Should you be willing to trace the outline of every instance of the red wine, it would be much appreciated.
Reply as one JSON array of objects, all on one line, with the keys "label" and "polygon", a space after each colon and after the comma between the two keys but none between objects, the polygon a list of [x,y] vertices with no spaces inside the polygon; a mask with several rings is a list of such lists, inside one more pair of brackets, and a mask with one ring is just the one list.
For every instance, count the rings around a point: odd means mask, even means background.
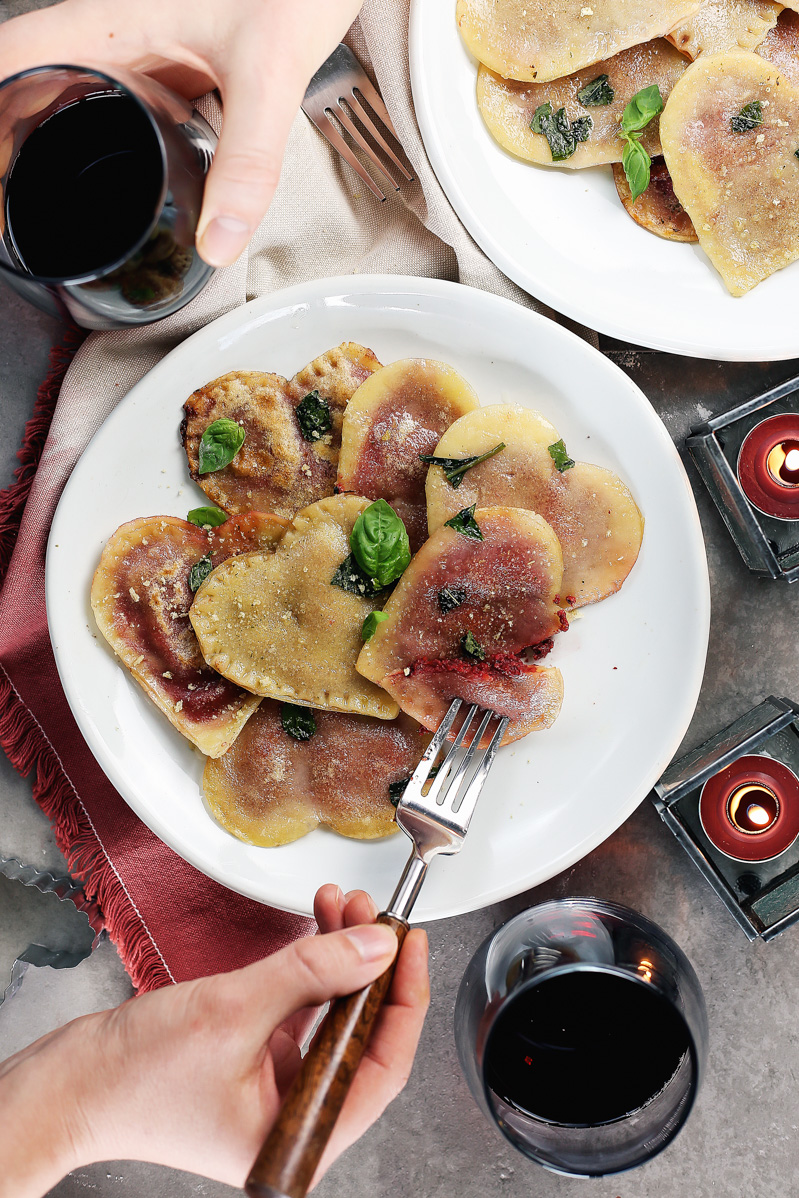
[{"label": "red wine", "polygon": [[689,1047],[689,1035],[681,1016],[656,991],[633,980],[604,972],[575,970],[526,988],[503,1009],[491,1030],[485,1052],[485,1080],[495,1097],[517,1110],[549,1122],[573,1126],[592,1126],[617,1120],[637,1110],[662,1091],[678,1069]]},{"label": "red wine", "polygon": [[38,276],[66,279],[94,272],[123,260],[144,235],[155,217],[163,181],[163,163],[159,142],[147,114],[131,96],[111,93],[83,99],[59,110],[34,129],[21,146],[7,182],[6,215],[9,232],[24,268]]}]

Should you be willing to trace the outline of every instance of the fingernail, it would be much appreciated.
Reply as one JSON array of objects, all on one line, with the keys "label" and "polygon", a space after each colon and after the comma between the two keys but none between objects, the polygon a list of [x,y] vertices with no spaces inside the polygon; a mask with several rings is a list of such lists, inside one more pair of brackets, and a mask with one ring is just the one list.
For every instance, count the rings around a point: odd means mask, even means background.
[{"label": "fingernail", "polygon": [[348,892],[344,897],[345,904],[350,902],[354,898],[359,895],[363,895],[366,899],[368,904],[369,910],[373,918],[378,914],[378,907],[372,898],[368,893],[355,889]]},{"label": "fingernail", "polygon": [[346,899],[340,887],[336,885],[335,890],[334,901],[340,913],[343,915],[346,904]]},{"label": "fingernail", "polygon": [[389,956],[396,948],[396,937],[392,929],[384,925],[375,924],[371,925],[361,925],[347,931],[347,935],[357,950],[363,962],[371,962],[383,957]]},{"label": "fingernail", "polygon": [[208,264],[214,266],[223,266],[232,263],[245,248],[249,237],[249,227],[243,220],[230,216],[219,216],[210,221],[199,240],[198,248],[201,255]]}]

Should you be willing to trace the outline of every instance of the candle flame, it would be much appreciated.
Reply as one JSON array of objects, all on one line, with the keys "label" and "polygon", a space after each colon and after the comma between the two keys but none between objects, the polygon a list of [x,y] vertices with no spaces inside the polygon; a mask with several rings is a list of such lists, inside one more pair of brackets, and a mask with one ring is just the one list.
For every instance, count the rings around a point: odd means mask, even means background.
[{"label": "candle flame", "polygon": [[768,813],[762,806],[756,804],[752,804],[747,807],[746,815],[751,822],[759,826],[766,826],[770,821],[770,817]]},{"label": "candle flame", "polygon": [[784,464],[788,471],[799,471],[799,449],[790,449],[786,455]]}]

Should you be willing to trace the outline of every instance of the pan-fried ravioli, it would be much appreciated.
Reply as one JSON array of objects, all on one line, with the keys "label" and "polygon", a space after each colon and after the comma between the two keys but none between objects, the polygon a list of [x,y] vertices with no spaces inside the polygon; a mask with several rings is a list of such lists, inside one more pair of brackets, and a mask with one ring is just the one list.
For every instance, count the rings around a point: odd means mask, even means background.
[{"label": "pan-fried ravioli", "polygon": [[799,87],[799,13],[786,7],[780,15],[776,25],[769,32],[757,50],[758,54],[769,61],[795,85]]},{"label": "pan-fried ravioli", "polygon": [[235,553],[258,549],[269,553],[285,532],[287,521],[260,513],[251,513],[232,519],[219,529],[207,532],[182,519],[166,516],[139,518],[120,527],[108,541],[92,581],[91,604],[99,630],[148,696],[182,734],[211,758],[226,752],[261,700],[223,678],[205,663],[188,617],[192,601],[192,569],[202,563],[209,569]]},{"label": "pan-fried ravioli", "polygon": [[668,37],[674,46],[690,59],[695,60],[702,54],[712,54],[735,48],[754,50],[763,40],[776,23],[783,6],[770,0],[705,0],[700,9],[687,20],[672,30]]},{"label": "pan-fried ravioli", "polygon": [[360,673],[390,692],[406,712],[430,729],[436,728],[453,697],[460,696],[512,717],[504,741],[516,740],[534,727],[547,727],[557,713],[562,686],[559,672],[540,668],[520,657],[525,650],[534,649],[542,657],[551,648],[553,636],[567,625],[556,598],[561,588],[563,566],[560,545],[550,526],[540,516],[516,508],[490,507],[473,512],[482,540],[445,525],[434,532],[415,556],[383,609],[385,617],[361,652],[356,666]]},{"label": "pan-fried ravioli", "polygon": [[596,0],[587,5],[574,0],[566,4],[555,4],[548,0],[458,0],[456,14],[458,26],[468,48],[477,59],[499,75],[515,80],[544,82],[560,78],[582,68],[609,58],[624,49],[665,35],[681,21],[699,9],[701,0]]},{"label": "pan-fried ravioli", "polygon": [[[718,271],[731,294],[739,297],[778,270],[799,258],[799,101],[799,90],[768,61],[754,53],[739,50],[697,59],[673,91],[660,122],[663,149],[676,194],[693,221],[702,248]],[[744,108],[761,118],[752,124],[741,116]]]},{"label": "pan-fried ravioli", "polygon": [[[542,165],[576,168],[621,161],[624,142],[619,136],[619,123],[625,107],[635,93],[656,83],[664,100],[686,69],[685,58],[663,38],[624,50],[605,61],[598,62],[550,83],[524,82],[504,78],[482,65],[478,69],[477,90],[478,107],[490,133],[504,149],[526,160]],[[587,140],[578,143],[571,157],[554,163],[546,136],[531,130],[530,126],[537,107],[548,102],[555,113],[563,107],[570,121],[589,117],[592,124]],[[611,103],[586,106],[579,101],[578,93],[603,75],[607,75],[607,85],[614,92]],[[658,118],[653,118],[642,133],[641,142],[650,155],[659,155]]]},{"label": "pan-fried ravioli", "polygon": [[614,472],[580,461],[560,472],[552,456],[561,438],[556,429],[537,412],[517,406],[491,405],[469,413],[451,426],[436,449],[436,456],[459,457],[483,453],[498,441],[505,442],[505,450],[468,471],[459,490],[451,489],[441,468],[431,465],[427,481],[428,521],[431,534],[466,505],[505,505],[537,512],[552,526],[563,552],[562,598],[572,608],[599,601],[618,590],[637,560],[643,534],[643,518],[629,490]]},{"label": "pan-fried ravioli", "polygon": [[698,239],[690,218],[675,195],[673,184],[664,160],[660,157],[651,163],[649,187],[634,201],[623,167],[618,162],[613,165],[614,180],[618,194],[627,213],[643,228],[665,239],[681,242],[696,242]]},{"label": "pan-fried ravioli", "polygon": [[345,836],[368,840],[383,837],[398,831],[389,787],[410,777],[430,739],[415,721],[402,713],[395,721],[374,720],[368,717],[324,711],[313,711],[316,729],[309,740],[297,740],[285,730],[281,717],[281,704],[267,698],[249,722],[232,749],[220,758],[207,761],[203,777],[204,796],[214,818],[228,831],[247,843],[271,847],[292,842],[322,824]]},{"label": "pan-fried ravioli", "polygon": [[[254,371],[235,371],[220,377],[194,392],[185,403],[182,436],[191,474],[212,501],[228,513],[238,513],[255,508],[291,518],[296,511],[334,492],[344,408],[352,395],[380,364],[371,351],[351,341],[321,355],[289,381],[278,375]],[[200,475],[199,471],[199,444],[207,425],[221,418],[232,419],[246,431],[243,445],[228,467]],[[323,431],[302,424],[297,412],[304,399],[316,393],[329,412],[329,428]]]},{"label": "pan-fried ravioli", "polygon": [[206,661],[222,675],[253,693],[297,704],[392,719],[398,714],[398,706],[385,692],[358,673],[354,667],[362,642],[361,630],[365,617],[380,605],[380,600],[346,590],[331,581],[350,553],[349,538],[358,515],[369,506],[369,500],[344,494],[320,500],[299,513],[274,554],[252,553],[229,560],[213,571],[198,591],[189,615]]},{"label": "pan-fried ravioli", "polygon": [[425,485],[427,466],[420,457],[432,454],[442,435],[453,421],[480,405],[477,397],[467,382],[449,365],[428,359],[407,359],[394,362],[371,375],[352,397],[344,413],[337,485],[338,489],[373,499],[384,498],[402,519],[408,533],[412,552],[416,551],[427,537]]}]

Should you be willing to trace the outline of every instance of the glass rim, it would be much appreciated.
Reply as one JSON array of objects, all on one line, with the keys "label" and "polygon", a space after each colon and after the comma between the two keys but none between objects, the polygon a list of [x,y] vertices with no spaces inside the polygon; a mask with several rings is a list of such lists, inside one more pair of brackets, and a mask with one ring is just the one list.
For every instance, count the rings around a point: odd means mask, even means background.
[{"label": "glass rim", "polygon": [[[122,266],[146,244],[156,227],[164,206],[167,192],[167,161],[165,144],[159,127],[148,107],[124,79],[133,80],[134,76],[123,68],[119,69],[122,79],[116,78],[101,68],[88,65],[56,64],[41,65],[24,69],[0,81],[0,105],[3,91],[12,84],[39,74],[58,71],[92,75],[111,84],[114,90],[130,97],[145,116],[155,136],[161,158],[162,179],[160,191],[152,219],[139,239],[120,257],[111,264],[100,269],[73,276],[47,276],[21,270],[0,260],[0,270],[26,281],[42,284],[49,287],[76,286],[104,278]],[[11,163],[9,173],[14,168]]]}]

